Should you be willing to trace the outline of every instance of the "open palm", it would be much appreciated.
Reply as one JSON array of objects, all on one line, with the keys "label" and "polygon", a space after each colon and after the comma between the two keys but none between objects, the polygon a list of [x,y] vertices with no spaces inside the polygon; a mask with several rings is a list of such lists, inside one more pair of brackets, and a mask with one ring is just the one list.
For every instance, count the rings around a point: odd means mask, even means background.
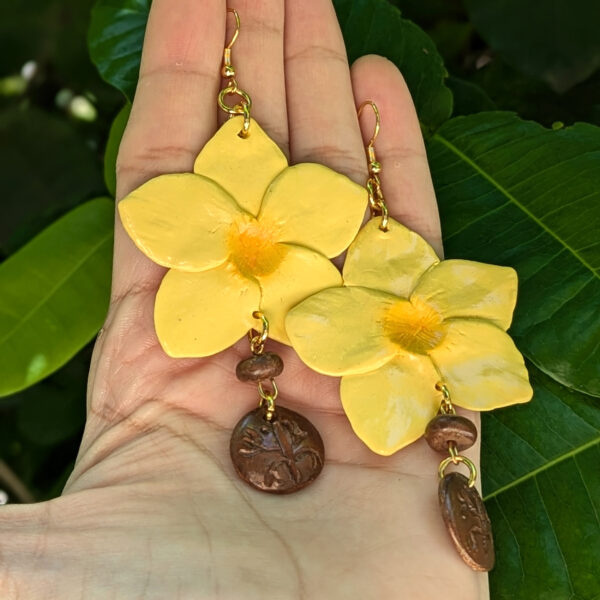
[{"label": "open palm", "polygon": [[[235,380],[235,364],[249,354],[247,340],[209,359],[171,359],[163,353],[153,329],[154,296],[165,270],[146,259],[128,239],[117,218],[112,302],[106,324],[97,342],[90,375],[87,424],[77,464],[62,497],[42,505],[6,508],[2,515],[2,532],[12,527],[12,557],[0,586],[1,598],[270,599],[455,599],[487,599],[487,577],[470,571],[456,555],[444,529],[437,507],[437,456],[421,440],[391,458],[375,456],[354,436],[339,404],[339,380],[319,375],[304,367],[291,348],[269,342],[285,361],[285,373],[278,379],[281,404],[307,416],[321,432],[326,446],[326,465],[320,478],[304,491],[283,498],[257,492],[237,478],[229,461],[229,432],[241,416],[257,404],[256,388]],[[383,126],[377,144],[385,194],[393,216],[420,233],[441,252],[437,210],[419,126],[407,88],[395,67],[377,56],[361,59],[349,70],[340,32],[330,0],[238,0],[235,5],[242,18],[242,31],[233,53],[239,83],[253,99],[253,116],[293,162],[320,162],[362,183],[366,180],[366,163],[355,105],[372,98],[380,108]],[[220,125],[216,97],[221,84],[220,66],[226,34],[226,6],[222,0],[154,0],[146,35],[140,78],[132,113],[119,154],[118,193],[120,197],[157,174],[191,171],[195,156]],[[365,118],[363,137],[370,138],[372,123]]]}]

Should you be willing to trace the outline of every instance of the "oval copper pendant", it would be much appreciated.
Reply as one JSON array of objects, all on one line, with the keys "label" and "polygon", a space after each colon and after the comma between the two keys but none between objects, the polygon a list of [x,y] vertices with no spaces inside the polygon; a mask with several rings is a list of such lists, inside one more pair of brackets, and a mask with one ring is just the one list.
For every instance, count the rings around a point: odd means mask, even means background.
[{"label": "oval copper pendant", "polygon": [[460,473],[453,472],[444,476],[439,485],[439,501],[444,522],[461,557],[472,569],[480,571],[490,571],[494,565],[494,547],[490,521],[482,499],[476,489],[468,486],[468,479]]},{"label": "oval copper pendant", "polygon": [[233,430],[230,445],[231,458],[236,471],[241,478],[253,487],[262,491],[280,494],[290,493],[300,490],[312,482],[321,472],[324,462],[324,446],[321,436],[314,426],[304,417],[298,413],[278,406],[272,419],[268,421],[265,416],[266,412],[262,407],[247,413],[239,422]]}]

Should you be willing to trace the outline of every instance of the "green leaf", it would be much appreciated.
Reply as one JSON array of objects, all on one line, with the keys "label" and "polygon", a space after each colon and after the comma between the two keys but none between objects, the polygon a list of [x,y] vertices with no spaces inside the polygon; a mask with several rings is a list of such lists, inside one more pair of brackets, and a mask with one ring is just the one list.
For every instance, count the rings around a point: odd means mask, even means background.
[{"label": "green leaf", "polygon": [[128,99],[132,102],[139,73],[142,46],[151,0],[98,0],[92,11],[90,26],[88,34],[88,44],[91,58],[103,78],[109,83],[123,92]]},{"label": "green leaf", "polygon": [[0,145],[0,178],[3,190],[2,205],[2,218],[0,222],[0,249],[8,255],[55,219],[58,214],[62,214],[84,200],[103,193],[104,189],[101,174],[101,165],[96,155],[69,122],[35,108],[21,109],[14,108],[0,112],[0,139],[8,141]]},{"label": "green leaf", "polygon": [[534,598],[596,600],[600,591],[600,572],[597,568],[600,552],[600,406],[596,399],[573,391],[559,384],[530,364],[529,368],[535,391],[534,399],[528,404],[483,414],[482,466],[486,504],[493,523],[497,555],[496,568],[489,574],[493,600],[529,600]]},{"label": "green leaf", "polygon": [[121,140],[131,112],[131,103],[127,102],[121,109],[114,119],[110,129],[104,156],[104,177],[107,188],[110,194],[114,197],[116,196],[116,164],[118,152]]},{"label": "green leaf", "polygon": [[454,100],[453,116],[464,115],[493,110],[497,108],[483,89],[477,85],[469,81],[453,76],[448,77],[448,85],[452,91]]},{"label": "green leaf", "polygon": [[472,24],[461,19],[441,19],[433,24],[427,31],[435,44],[438,51],[446,65],[452,64],[457,62],[464,61],[464,56],[469,52],[471,41],[474,33]]},{"label": "green leaf", "polygon": [[469,80],[478,85],[493,99],[497,109],[517,112],[523,119],[531,119],[548,127],[555,121],[559,120],[569,124],[582,121],[600,125],[600,69],[596,74],[564,93],[559,95],[552,91],[546,83],[526,75],[509,65],[500,56],[496,56],[483,67],[469,74]]},{"label": "green leaf", "polygon": [[34,384],[65,363],[93,337],[103,322],[108,305],[110,281],[114,210],[114,203],[105,197],[86,202],[58,220],[0,265],[0,382],[0,396],[8,395]]},{"label": "green leaf", "polygon": [[432,131],[451,116],[452,108],[452,94],[445,84],[447,73],[442,60],[432,40],[414,23],[401,17],[400,11],[385,0],[334,0],[335,6],[347,49],[349,60],[353,61],[364,54],[378,54],[386,57],[396,64],[401,71],[411,92],[421,122],[426,132]]},{"label": "green leaf", "polygon": [[597,0],[554,0],[551,5],[540,0],[525,2],[518,0],[466,0],[466,6],[471,20],[482,37],[511,64],[525,73],[547,82],[556,92],[563,92],[590,76],[600,65],[600,38],[598,31],[599,12]]},{"label": "green leaf", "polygon": [[575,455],[592,445],[600,444],[600,405],[596,398],[572,390],[558,383],[528,362],[528,368],[535,393],[533,400],[526,404],[482,414],[482,440],[483,486],[487,497],[495,496],[559,462]]},{"label": "green leaf", "polygon": [[494,112],[454,118],[443,125],[428,143],[428,153],[444,226],[444,241],[447,255],[511,266],[519,272],[520,295],[511,331],[520,349],[536,366],[559,382],[591,395],[600,396],[600,320],[597,315],[600,304],[600,239],[597,232],[600,219],[600,129],[583,123],[555,131],[546,129],[538,124],[521,120],[512,113]]},{"label": "green leaf", "polygon": [[391,4],[397,6],[407,18],[420,24],[424,24],[428,26],[441,20],[443,20],[462,17],[464,11],[461,0],[389,0]]}]

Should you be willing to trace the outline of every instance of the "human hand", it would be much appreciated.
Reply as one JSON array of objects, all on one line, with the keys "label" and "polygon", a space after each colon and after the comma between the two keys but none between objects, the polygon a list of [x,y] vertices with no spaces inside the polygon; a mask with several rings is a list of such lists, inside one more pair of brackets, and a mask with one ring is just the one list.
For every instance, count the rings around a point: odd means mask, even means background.
[{"label": "human hand", "polygon": [[[440,459],[422,440],[391,457],[375,456],[355,436],[340,406],[338,380],[313,373],[299,361],[292,349],[272,344],[287,366],[278,381],[283,405],[309,417],[324,437],[327,461],[319,480],[300,493],[283,497],[258,493],[237,478],[230,463],[228,447],[231,429],[241,416],[256,405],[256,389],[235,379],[235,363],[248,355],[247,341],[207,359],[171,359],[161,350],[152,323],[154,296],[165,271],[138,252],[117,219],[112,300],[108,318],[96,345],[89,380],[88,419],[76,467],[61,498],[40,505],[4,507],[0,513],[0,548],[5,569],[0,585],[1,598],[170,599],[384,599],[487,599],[487,577],[466,568],[451,545],[437,507],[437,465]],[[240,85],[253,98],[253,116],[293,162],[323,163],[363,184],[368,173],[355,105],[372,98],[380,109],[383,125],[375,147],[382,166],[382,184],[392,216],[425,237],[441,253],[439,219],[420,129],[409,93],[397,69],[385,59],[363,57],[349,70],[341,35],[330,0],[237,0],[235,7],[242,17],[242,31],[232,54]],[[119,154],[118,197],[158,174],[191,171],[195,156],[225,118],[216,105],[226,21],[226,6],[221,0],[153,1],[135,102]],[[363,139],[371,137],[373,120],[364,118]],[[475,461],[478,448],[467,454]]]}]

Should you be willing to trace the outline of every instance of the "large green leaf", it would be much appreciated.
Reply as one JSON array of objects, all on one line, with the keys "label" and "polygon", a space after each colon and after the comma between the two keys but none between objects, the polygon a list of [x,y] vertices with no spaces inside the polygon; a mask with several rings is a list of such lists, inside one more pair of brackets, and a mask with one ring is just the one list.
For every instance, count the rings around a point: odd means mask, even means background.
[{"label": "large green leaf", "polygon": [[112,248],[114,203],[108,199],[100,198],[88,202],[76,208],[46,229],[30,242],[0,265],[0,396],[5,396],[32,385],[65,363],[93,337],[101,325],[108,307]]},{"label": "large green leaf", "polygon": [[445,84],[447,73],[442,60],[432,40],[414,23],[401,17],[400,11],[385,0],[333,0],[344,37],[349,58],[352,61],[363,55],[372,53],[387,57],[399,67],[410,89],[420,120],[426,131],[433,130],[451,116],[452,108],[452,94]]},{"label": "large green leaf", "polygon": [[88,40],[90,55],[101,75],[106,81],[124,93],[127,98],[131,101],[134,95],[139,72],[142,46],[151,0],[98,0],[92,12]]},{"label": "large green leaf", "polygon": [[483,420],[482,461],[486,503],[493,522],[497,551],[497,564],[490,577],[493,600],[570,599],[597,600],[600,593],[600,572],[598,565],[600,549],[600,405],[596,399],[570,390],[559,384],[530,364],[529,368],[536,395],[531,403],[485,414]]},{"label": "large green leaf", "polygon": [[535,392],[534,399],[529,403],[483,414],[482,462],[484,466],[483,475],[484,492],[488,497],[496,495],[556,463],[571,457],[591,446],[600,444],[600,404],[596,398],[566,388],[528,362],[528,367]]},{"label": "large green leaf", "polygon": [[562,92],[590,76],[600,65],[600,36],[598,32],[600,13],[597,0],[555,0],[550,4],[542,0],[532,0],[525,2],[518,0],[467,0],[466,4],[471,20],[482,37],[509,62],[515,67],[550,84],[555,91]]},{"label": "large green leaf", "polygon": [[597,231],[600,218],[600,129],[583,123],[561,130],[548,130],[535,123],[523,121],[512,113],[490,112],[452,119],[439,129],[427,145],[444,227],[444,239],[447,255],[512,266],[519,272],[520,294],[512,332],[522,352],[543,371],[564,385],[600,397],[600,275],[600,238]]}]

